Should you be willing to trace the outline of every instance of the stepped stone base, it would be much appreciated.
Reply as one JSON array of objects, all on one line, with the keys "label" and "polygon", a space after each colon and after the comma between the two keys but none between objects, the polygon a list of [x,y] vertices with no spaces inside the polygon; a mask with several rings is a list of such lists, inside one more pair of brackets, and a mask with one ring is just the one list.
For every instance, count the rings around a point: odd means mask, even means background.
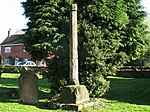
[{"label": "stepped stone base", "polygon": [[84,102],[89,101],[89,95],[88,91],[84,85],[69,85],[64,87],[63,87],[61,91],[60,98],[61,103],[65,103],[76,104],[80,104]]},{"label": "stepped stone base", "polygon": [[56,109],[69,110],[78,111],[78,112],[83,110],[84,108],[89,107],[93,107],[101,105],[100,104],[100,102],[98,101],[87,101],[89,102],[85,102],[81,104],[68,104],[62,103],[52,102],[48,104],[48,108],[51,109]]}]

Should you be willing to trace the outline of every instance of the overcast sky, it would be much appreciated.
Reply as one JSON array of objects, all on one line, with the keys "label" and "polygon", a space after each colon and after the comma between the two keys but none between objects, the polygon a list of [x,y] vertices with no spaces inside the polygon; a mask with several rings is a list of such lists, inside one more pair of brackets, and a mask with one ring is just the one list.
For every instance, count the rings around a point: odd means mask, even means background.
[{"label": "overcast sky", "polygon": [[145,9],[149,14],[150,12],[150,0],[142,0],[142,4],[145,8]]},{"label": "overcast sky", "polygon": [[[25,0],[0,0],[0,43],[7,37],[8,31],[10,28],[11,30],[11,34],[14,34],[16,31],[21,29],[26,28],[27,19],[24,19],[26,18],[22,15],[24,11],[24,10],[21,6],[20,2],[27,1]],[[144,6],[146,11],[150,13],[150,0],[143,0],[142,3]]]},{"label": "overcast sky", "polygon": [[24,10],[21,6],[20,2],[24,1],[26,0],[0,0],[0,43],[7,37],[8,31],[10,28],[11,30],[11,34],[13,34],[19,29],[27,28],[26,27],[27,19],[24,19],[26,18],[22,15],[24,11]]}]

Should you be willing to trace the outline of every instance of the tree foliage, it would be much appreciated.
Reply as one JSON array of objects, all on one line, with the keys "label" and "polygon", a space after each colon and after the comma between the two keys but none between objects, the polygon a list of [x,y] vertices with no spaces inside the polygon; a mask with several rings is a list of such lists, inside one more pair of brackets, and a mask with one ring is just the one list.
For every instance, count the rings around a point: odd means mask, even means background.
[{"label": "tree foliage", "polygon": [[[147,26],[143,23],[146,13],[142,9],[140,2],[142,0],[28,0],[22,4],[25,10],[24,14],[29,19],[28,26],[25,37],[25,44],[27,49],[35,60],[44,59],[48,56],[48,51],[52,51],[54,55],[60,58],[54,59],[58,61],[49,61],[50,68],[50,76],[63,76],[58,81],[56,77],[50,80],[57,80],[54,82],[59,82],[64,76],[68,78],[68,66],[69,32],[69,16],[70,6],[73,2],[78,4],[78,25],[79,47],[79,65],[80,77],[81,83],[86,85],[88,89],[92,96],[101,96],[107,91],[109,83],[104,80],[103,76],[110,75],[114,74],[119,67],[126,63],[139,58],[144,53],[146,49],[148,44],[147,37]],[[57,65],[57,71],[52,64],[52,63]]]}]

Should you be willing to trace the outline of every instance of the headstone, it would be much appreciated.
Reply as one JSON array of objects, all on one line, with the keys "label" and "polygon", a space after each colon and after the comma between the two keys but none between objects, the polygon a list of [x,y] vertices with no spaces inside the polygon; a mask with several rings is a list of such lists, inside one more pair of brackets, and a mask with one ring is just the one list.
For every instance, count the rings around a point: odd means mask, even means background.
[{"label": "headstone", "polygon": [[19,96],[20,100],[22,103],[31,104],[37,104],[38,102],[38,79],[36,75],[31,69],[25,68],[21,71],[21,76],[19,78]]}]

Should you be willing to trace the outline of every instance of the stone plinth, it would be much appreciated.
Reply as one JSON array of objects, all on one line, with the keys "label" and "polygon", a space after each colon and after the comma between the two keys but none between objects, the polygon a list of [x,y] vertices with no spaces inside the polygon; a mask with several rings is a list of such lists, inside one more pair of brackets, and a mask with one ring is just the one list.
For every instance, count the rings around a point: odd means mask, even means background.
[{"label": "stone plinth", "polygon": [[38,102],[38,79],[36,75],[32,70],[26,69],[24,68],[21,72],[21,76],[19,78],[19,96],[20,100],[22,103],[33,104],[37,104]]},{"label": "stone plinth", "polygon": [[60,100],[61,98],[61,103],[67,103],[78,104],[82,103],[86,101],[89,101],[89,94],[85,86],[83,85],[70,85],[63,87],[61,91]]}]

